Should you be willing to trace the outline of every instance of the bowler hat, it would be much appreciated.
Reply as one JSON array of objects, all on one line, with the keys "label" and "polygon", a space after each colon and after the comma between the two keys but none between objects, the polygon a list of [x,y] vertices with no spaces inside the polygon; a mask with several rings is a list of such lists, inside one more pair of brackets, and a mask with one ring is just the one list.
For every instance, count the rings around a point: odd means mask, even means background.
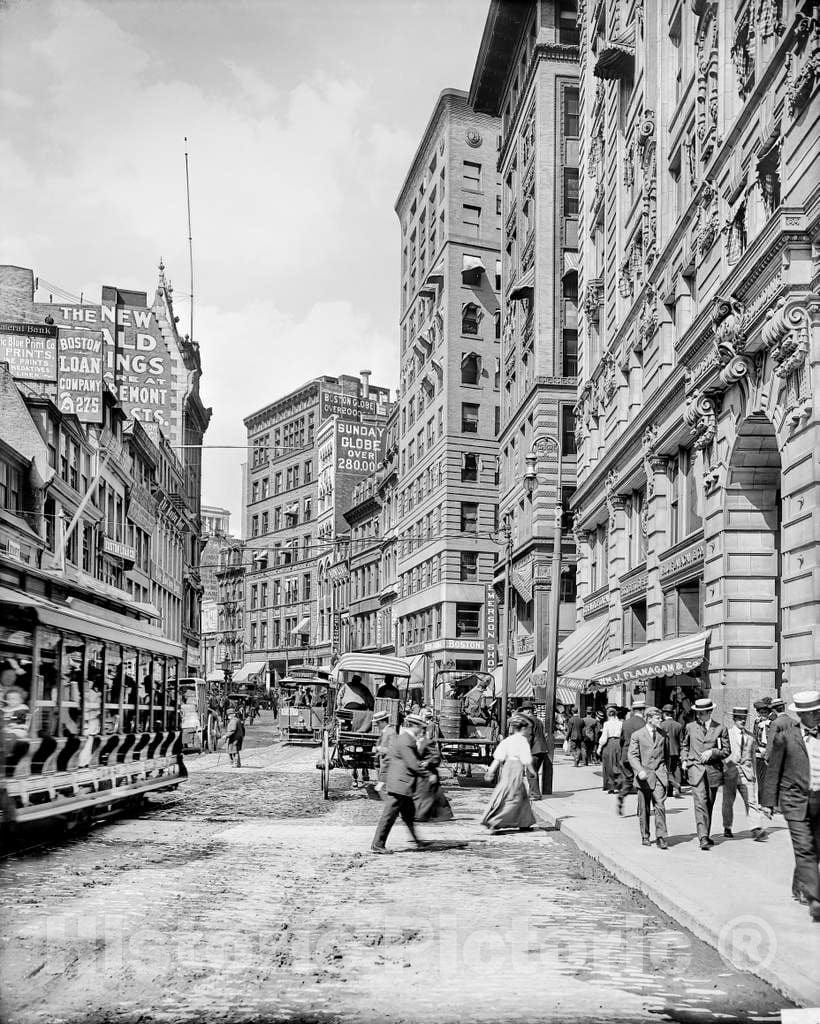
[{"label": "bowler hat", "polygon": [[648,717],[652,715],[660,715],[660,709],[655,706],[647,706],[645,709],[645,716]]},{"label": "bowler hat", "polygon": [[672,704],[664,704],[661,710],[665,713],[672,714],[674,709]]},{"label": "bowler hat", "polygon": [[747,708],[744,706],[735,706],[732,710],[732,716],[735,718],[746,718],[748,714]]},{"label": "bowler hat", "polygon": [[712,700],[708,698],[702,698],[695,701],[693,705],[693,709],[695,713],[702,712],[710,712],[714,710],[714,704]]},{"label": "bowler hat", "polygon": [[820,691],[813,690],[797,692],[793,695],[794,709],[798,714],[820,710]]},{"label": "bowler hat", "polygon": [[390,715],[388,711],[378,711],[373,715],[372,720],[374,724],[385,721],[389,720]]},{"label": "bowler hat", "polygon": [[771,704],[771,698],[767,696],[755,701],[753,705],[756,710],[760,711],[769,708]]},{"label": "bowler hat", "polygon": [[785,709],[785,701],[780,698],[776,698],[771,701],[769,706],[772,711],[783,712]]}]

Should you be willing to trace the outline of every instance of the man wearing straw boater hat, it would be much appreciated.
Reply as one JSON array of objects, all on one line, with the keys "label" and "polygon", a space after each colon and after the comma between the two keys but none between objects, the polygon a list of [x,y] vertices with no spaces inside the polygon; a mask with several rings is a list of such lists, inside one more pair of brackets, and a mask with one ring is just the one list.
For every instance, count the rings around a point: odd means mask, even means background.
[{"label": "man wearing straw boater hat", "polygon": [[756,841],[764,841],[768,835],[760,814],[755,763],[754,737],[746,727],[747,717],[747,710],[745,706],[737,706],[732,709],[732,723],[727,729],[731,755],[724,761],[724,777],[722,807],[724,834],[728,839],[732,837],[734,805],[738,792],[743,802],[748,820],[752,811],[752,833]]},{"label": "man wearing straw boater hat", "polygon": [[660,727],[662,720],[661,711],[656,707],[647,707],[644,712],[645,726],[633,733],[628,746],[628,759],[638,782],[638,818],[643,846],[650,846],[650,808],[654,811],[657,846],[663,850],[667,850],[667,835],[665,801],[668,782],[669,743],[668,737]]},{"label": "man wearing straw boater hat", "polygon": [[717,791],[723,782],[723,761],[731,754],[726,728],[712,719],[713,703],[709,698],[694,701],[695,721],[688,723],[684,731],[681,747],[681,763],[692,791],[697,832],[701,850],[707,851],[715,844],[711,838],[712,813]]},{"label": "man wearing straw boater hat", "polygon": [[419,777],[426,772],[419,759],[418,740],[425,727],[424,719],[420,715],[410,714],[405,717],[401,731],[391,745],[385,779],[384,808],[373,839],[371,849],[374,854],[387,854],[386,841],[390,832],[398,817],[402,818],[416,846],[422,849],[428,845],[417,836],[414,824],[415,812],[414,797]]},{"label": "man wearing straw boater hat", "polygon": [[769,816],[778,804],[789,828],[795,859],[795,867],[792,884],[793,897],[808,904],[813,921],[820,922],[820,776],[820,691],[799,691],[793,696],[794,708],[800,724],[780,732],[774,737],[761,802]]}]

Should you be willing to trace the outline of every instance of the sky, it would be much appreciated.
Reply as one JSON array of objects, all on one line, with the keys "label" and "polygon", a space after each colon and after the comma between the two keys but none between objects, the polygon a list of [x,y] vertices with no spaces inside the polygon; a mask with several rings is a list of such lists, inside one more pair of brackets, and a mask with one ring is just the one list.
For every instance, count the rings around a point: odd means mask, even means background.
[{"label": "sky", "polygon": [[[181,326],[190,323],[184,143],[188,137],[194,258],[194,338],[201,345],[203,401],[214,409],[206,445],[245,444],[244,417],[316,375],[373,371],[372,383],[396,388],[398,381],[399,230],[393,204],[441,89],[469,87],[488,5],[484,0],[0,0],[0,262],[32,268],[36,276],[92,303],[105,283],[154,293],[160,257],[172,284]],[[231,509],[233,532],[241,532],[241,450],[204,452],[203,503]]]}]

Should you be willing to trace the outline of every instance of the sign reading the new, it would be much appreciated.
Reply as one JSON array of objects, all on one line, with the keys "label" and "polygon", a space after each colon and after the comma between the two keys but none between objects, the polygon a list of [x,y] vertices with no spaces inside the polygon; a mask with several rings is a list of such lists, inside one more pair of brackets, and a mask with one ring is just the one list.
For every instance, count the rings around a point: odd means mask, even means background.
[{"label": "sign reading the new", "polygon": [[57,377],[57,329],[54,325],[16,322],[0,322],[0,362],[5,362],[9,364],[11,375],[16,379],[54,382]]},{"label": "sign reading the new", "polygon": [[115,393],[127,415],[146,423],[154,422],[165,428],[169,425],[172,403],[171,356],[153,311],[146,307],[104,304],[99,306],[83,305],[63,305],[51,307],[62,320],[61,328],[84,327],[101,331],[104,351],[104,379]]},{"label": "sign reading the new", "polygon": [[320,414],[322,420],[335,416],[358,419],[361,415],[375,415],[377,411],[377,404],[375,400],[361,398],[357,396],[340,394],[326,391],[321,391]]},{"label": "sign reading the new", "polygon": [[58,348],[57,405],[62,413],[76,415],[81,422],[99,424],[103,423],[103,370],[104,356],[102,331],[96,330],[72,330],[63,328],[59,331]]},{"label": "sign reading the new", "polygon": [[366,424],[342,420],[336,422],[336,471],[355,472],[369,474],[377,469],[382,457],[382,442],[384,427],[380,425]]}]

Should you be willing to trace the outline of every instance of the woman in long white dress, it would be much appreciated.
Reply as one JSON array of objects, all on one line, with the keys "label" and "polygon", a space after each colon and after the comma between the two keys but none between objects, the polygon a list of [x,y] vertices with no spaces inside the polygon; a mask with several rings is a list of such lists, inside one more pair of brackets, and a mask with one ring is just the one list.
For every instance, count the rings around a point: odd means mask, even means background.
[{"label": "woman in long white dress", "polygon": [[533,761],[530,746],[524,731],[529,724],[528,720],[519,716],[513,716],[510,722],[511,734],[500,742],[494,753],[494,759],[487,773],[488,780],[493,781],[500,770],[500,776],[495,787],[490,804],[482,820],[482,824],[495,833],[503,829],[529,829],[537,822],[531,807],[526,777],[534,778]]}]

